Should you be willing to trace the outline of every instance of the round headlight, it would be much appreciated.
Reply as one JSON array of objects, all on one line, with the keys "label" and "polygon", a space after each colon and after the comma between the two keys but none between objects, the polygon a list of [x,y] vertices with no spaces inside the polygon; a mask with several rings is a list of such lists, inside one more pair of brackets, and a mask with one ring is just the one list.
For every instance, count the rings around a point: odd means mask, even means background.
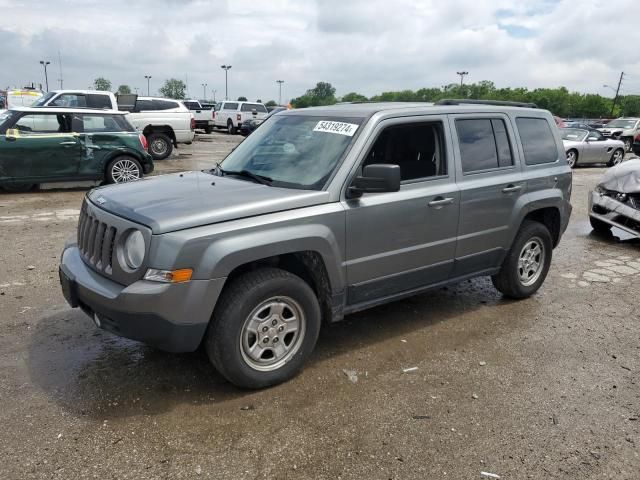
[{"label": "round headlight", "polygon": [[145,243],[143,235],[138,229],[129,234],[125,242],[123,252],[125,261],[128,267],[134,270],[138,269],[142,264],[145,254]]}]

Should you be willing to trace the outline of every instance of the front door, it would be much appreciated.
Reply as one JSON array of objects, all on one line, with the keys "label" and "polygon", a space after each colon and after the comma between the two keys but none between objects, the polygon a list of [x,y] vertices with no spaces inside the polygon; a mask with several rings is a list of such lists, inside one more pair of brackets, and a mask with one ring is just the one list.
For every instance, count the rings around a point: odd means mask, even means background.
[{"label": "front door", "polygon": [[452,272],[458,220],[459,196],[452,169],[450,139],[442,116],[422,116],[384,121],[377,127],[361,161],[361,166],[372,164],[396,164],[400,166],[402,181],[400,191],[376,194],[364,194],[361,198],[345,200],[344,204],[346,212],[347,301],[351,305],[365,304],[446,281]]},{"label": "front door", "polygon": [[76,173],[82,152],[82,148],[77,134],[71,131],[72,119],[70,114],[44,113],[46,114],[27,114],[18,119],[7,131],[4,138],[0,139],[1,144],[0,151],[0,176],[5,179],[14,179],[49,180],[54,181],[58,179],[73,177]]},{"label": "front door", "polygon": [[521,168],[514,153],[513,129],[508,117],[500,114],[450,115],[451,130],[455,132],[457,139],[455,143],[457,181],[461,193],[458,238],[455,256],[456,260],[453,276],[457,278],[489,270],[498,266],[510,244],[510,226],[514,220],[515,204],[527,188],[521,173]]}]

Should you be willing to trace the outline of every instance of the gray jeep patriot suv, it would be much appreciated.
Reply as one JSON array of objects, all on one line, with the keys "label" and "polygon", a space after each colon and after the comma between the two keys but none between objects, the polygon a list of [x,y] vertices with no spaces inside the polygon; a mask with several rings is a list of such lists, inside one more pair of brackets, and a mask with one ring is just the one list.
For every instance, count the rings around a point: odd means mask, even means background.
[{"label": "gray jeep patriot suv", "polygon": [[314,348],[322,321],[338,321],[344,315],[476,276],[490,275],[496,288],[509,298],[525,298],[536,292],[546,278],[553,250],[566,228],[570,214],[571,174],[553,117],[545,110],[512,105],[462,104],[452,101],[435,104],[348,104],[283,112],[271,117],[212,170],[185,172],[91,190],[82,204],[76,240],[67,243],[61,258],[60,277],[63,292],[71,307],[81,307],[100,328],[174,352],[194,351],[203,343],[212,363],[231,382],[241,387],[260,388],[290,379],[301,367]]}]

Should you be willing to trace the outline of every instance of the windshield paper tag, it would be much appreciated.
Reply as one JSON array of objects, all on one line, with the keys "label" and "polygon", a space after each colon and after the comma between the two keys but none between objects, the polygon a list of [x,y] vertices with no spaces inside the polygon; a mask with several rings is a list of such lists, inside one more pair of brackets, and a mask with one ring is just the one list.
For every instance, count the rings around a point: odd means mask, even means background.
[{"label": "windshield paper tag", "polygon": [[320,121],[313,130],[315,132],[322,132],[338,134],[348,136],[353,136],[358,128],[358,124],[353,124],[340,122],[330,121]]}]

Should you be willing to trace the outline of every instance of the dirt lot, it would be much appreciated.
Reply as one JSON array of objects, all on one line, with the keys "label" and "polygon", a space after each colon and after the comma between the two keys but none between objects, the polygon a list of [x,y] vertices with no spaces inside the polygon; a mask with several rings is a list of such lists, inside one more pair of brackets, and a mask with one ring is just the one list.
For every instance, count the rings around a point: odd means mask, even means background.
[{"label": "dirt lot", "polygon": [[[602,173],[602,168],[582,168],[575,171],[572,222],[555,254],[549,277],[538,295],[521,302],[504,301],[487,279],[478,279],[357,314],[324,329],[311,362],[303,372],[287,384],[259,392],[237,391],[212,370],[202,353],[172,355],[98,331],[87,316],[66,306],[57,281],[57,264],[64,240],[74,235],[79,207],[86,189],[42,191],[25,194],[0,194],[0,420],[0,478],[31,478],[192,478],[369,479],[482,478],[481,472],[496,473],[504,479],[640,479],[640,323],[638,317],[640,244],[617,232],[607,238],[592,235],[586,216],[586,195]],[[158,172],[208,168],[240,139],[216,132],[157,165]],[[353,384],[342,370],[356,370],[358,381]]]}]

